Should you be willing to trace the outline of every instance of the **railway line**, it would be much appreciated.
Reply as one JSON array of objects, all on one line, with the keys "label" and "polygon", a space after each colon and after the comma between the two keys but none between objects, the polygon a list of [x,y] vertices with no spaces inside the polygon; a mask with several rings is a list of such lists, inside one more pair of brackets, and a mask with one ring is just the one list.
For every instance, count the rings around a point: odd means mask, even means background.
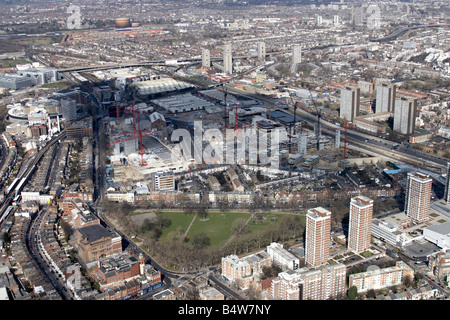
[{"label": "railway line", "polygon": [[47,151],[55,144],[59,141],[66,138],[66,132],[64,128],[59,135],[53,137],[35,156],[30,162],[27,162],[21,171],[15,179],[8,187],[5,194],[5,198],[3,203],[0,209],[0,226],[7,220],[11,211],[9,208],[14,200],[16,200],[24,186],[29,180],[33,174],[36,169],[38,164]]}]

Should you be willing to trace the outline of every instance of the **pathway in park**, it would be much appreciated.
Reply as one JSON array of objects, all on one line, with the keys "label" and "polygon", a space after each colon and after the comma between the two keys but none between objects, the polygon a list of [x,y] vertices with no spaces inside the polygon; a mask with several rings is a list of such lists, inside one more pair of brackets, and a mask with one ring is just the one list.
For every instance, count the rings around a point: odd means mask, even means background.
[{"label": "pathway in park", "polygon": [[195,213],[195,214],[191,222],[186,231],[184,235],[184,239],[186,237],[188,233],[196,218],[198,214],[199,213]]}]

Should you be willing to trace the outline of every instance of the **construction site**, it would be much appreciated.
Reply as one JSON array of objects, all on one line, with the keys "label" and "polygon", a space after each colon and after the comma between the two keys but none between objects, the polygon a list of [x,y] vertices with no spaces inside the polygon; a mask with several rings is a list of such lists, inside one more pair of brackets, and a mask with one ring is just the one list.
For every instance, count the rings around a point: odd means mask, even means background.
[{"label": "construction site", "polygon": [[[152,181],[152,175],[166,173],[179,176],[190,176],[189,172],[216,165],[254,165],[261,168],[267,163],[261,163],[261,133],[269,136],[276,131],[279,132],[276,151],[271,144],[272,140],[268,137],[267,144],[268,152],[278,167],[275,174],[269,174],[270,178],[296,175],[299,171],[316,169],[335,171],[342,169],[341,161],[347,158],[361,158],[368,157],[354,150],[348,150],[345,141],[344,128],[322,130],[320,124],[320,114],[314,122],[304,120],[296,111],[300,103],[290,100],[285,108],[275,107],[260,101],[228,93],[224,90],[210,89],[190,92],[184,91],[135,102],[122,103],[114,107],[116,112],[110,112],[110,117],[104,120],[109,143],[107,145],[109,164],[107,175],[110,186],[131,184],[133,187],[138,182]],[[238,136],[232,143],[234,150],[231,159],[226,137],[231,134]],[[189,139],[179,137],[180,129],[189,134]],[[197,130],[201,131],[200,139],[196,139]],[[246,176],[251,177],[255,172],[251,170]],[[253,187],[246,191],[253,191]]]}]

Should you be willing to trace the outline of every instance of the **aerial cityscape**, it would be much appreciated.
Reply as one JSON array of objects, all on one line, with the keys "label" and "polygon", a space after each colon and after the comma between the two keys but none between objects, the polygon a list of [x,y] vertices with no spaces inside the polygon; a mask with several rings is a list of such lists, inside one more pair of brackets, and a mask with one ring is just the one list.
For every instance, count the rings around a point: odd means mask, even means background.
[{"label": "aerial cityscape", "polygon": [[[0,300],[183,300],[178,315],[194,314],[209,317],[219,310],[189,306],[189,301],[235,301],[220,311],[221,315],[236,314],[274,315],[269,303],[281,300],[450,300],[450,3],[446,0],[185,0],[0,0]],[[250,301],[261,301],[250,309],[239,308]]]}]

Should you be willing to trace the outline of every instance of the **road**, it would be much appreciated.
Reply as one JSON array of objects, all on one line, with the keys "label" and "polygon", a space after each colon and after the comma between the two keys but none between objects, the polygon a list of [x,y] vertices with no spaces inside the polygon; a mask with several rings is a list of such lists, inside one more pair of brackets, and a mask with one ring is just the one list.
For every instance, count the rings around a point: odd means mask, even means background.
[{"label": "road", "polygon": [[62,277],[53,269],[50,263],[44,253],[40,236],[40,230],[42,222],[45,220],[46,211],[40,211],[37,215],[32,221],[27,233],[26,240],[27,238],[27,247],[34,261],[44,275],[53,286],[55,289],[64,300],[73,300],[73,296],[71,292],[66,289],[65,282]]}]

